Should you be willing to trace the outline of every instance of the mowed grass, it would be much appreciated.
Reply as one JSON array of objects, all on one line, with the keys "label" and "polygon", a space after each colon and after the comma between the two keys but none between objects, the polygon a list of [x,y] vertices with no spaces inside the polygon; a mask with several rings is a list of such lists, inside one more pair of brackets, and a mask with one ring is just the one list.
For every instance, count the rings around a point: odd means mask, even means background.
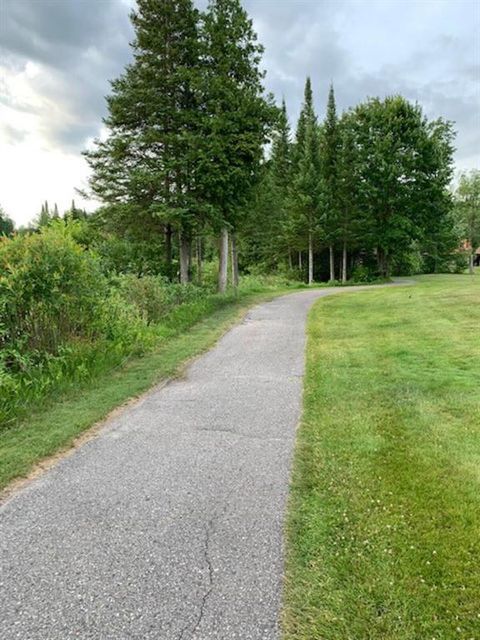
[{"label": "mowed grass", "polygon": [[288,289],[241,293],[238,298],[226,297],[224,301],[217,301],[218,308],[212,311],[206,306],[207,315],[193,324],[190,307],[176,309],[173,320],[179,328],[165,327],[165,339],[160,341],[157,348],[144,356],[129,358],[124,365],[92,377],[89,381],[47,399],[26,417],[0,433],[0,489],[4,488],[14,479],[25,476],[42,460],[71,446],[75,439],[97,422],[102,420],[114,409],[128,400],[139,395],[163,380],[179,375],[188,361],[212,346],[230,326],[236,322],[250,306],[288,292]]},{"label": "mowed grass", "polygon": [[415,286],[339,295],[320,300],[310,314],[303,419],[298,435],[289,508],[284,622],[285,640],[447,640],[480,638],[480,276],[420,276]]}]

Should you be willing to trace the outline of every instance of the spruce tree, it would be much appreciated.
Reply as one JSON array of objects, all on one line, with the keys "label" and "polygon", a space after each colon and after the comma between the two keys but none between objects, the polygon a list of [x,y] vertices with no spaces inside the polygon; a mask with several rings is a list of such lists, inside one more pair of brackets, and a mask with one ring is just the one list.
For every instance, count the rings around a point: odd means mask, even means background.
[{"label": "spruce tree", "polygon": [[295,167],[298,167],[298,165],[302,156],[305,143],[306,129],[310,122],[317,124],[317,120],[314,109],[313,102],[313,95],[310,77],[307,76],[304,89],[304,98],[296,129],[295,142],[293,154],[293,159]]},{"label": "spruce tree", "polygon": [[289,216],[290,194],[292,175],[292,146],[290,130],[285,100],[283,101],[272,137],[272,151],[270,167],[272,178],[270,187],[274,192],[274,198],[276,202],[275,219],[276,235],[270,240],[283,251],[287,252],[290,269],[292,265],[292,248],[295,243],[291,241],[289,230]]},{"label": "spruce tree", "polygon": [[357,196],[359,185],[356,173],[354,137],[352,129],[351,116],[347,113],[339,121],[338,151],[336,173],[337,237],[340,242],[342,250],[341,279],[344,284],[348,279],[348,251],[352,249],[358,232],[358,215]]},{"label": "spruce tree", "polygon": [[51,220],[49,209],[48,201],[45,201],[41,206],[41,210],[36,219],[34,224],[36,228],[40,229],[40,228],[48,226]]},{"label": "spruce tree", "polygon": [[334,249],[338,234],[338,190],[337,181],[339,137],[334,90],[333,85],[330,85],[325,119],[322,132],[322,151],[321,174],[322,203],[325,235],[329,247],[330,261],[330,279],[332,282],[335,278]]},{"label": "spruce tree", "polygon": [[290,127],[286,107],[284,98],[272,136],[272,168],[275,180],[280,189],[286,191],[290,183],[292,168],[292,155]]},{"label": "spruce tree", "polygon": [[319,141],[317,119],[314,111],[310,78],[307,78],[305,87],[304,100],[298,123],[295,146],[294,167],[291,195],[292,210],[291,229],[295,229],[307,246],[308,254],[308,283],[312,285],[314,272],[314,247],[320,231],[319,220]]}]

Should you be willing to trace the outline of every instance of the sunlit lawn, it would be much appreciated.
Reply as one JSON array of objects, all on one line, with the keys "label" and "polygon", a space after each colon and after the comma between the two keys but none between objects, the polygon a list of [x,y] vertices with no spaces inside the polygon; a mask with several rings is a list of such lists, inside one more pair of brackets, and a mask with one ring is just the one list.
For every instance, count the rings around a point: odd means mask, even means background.
[{"label": "sunlit lawn", "polygon": [[480,275],[420,277],[416,286],[334,296],[317,302],[310,316],[304,415],[297,441],[288,526],[287,573],[284,620],[286,640],[447,640],[480,638]]}]

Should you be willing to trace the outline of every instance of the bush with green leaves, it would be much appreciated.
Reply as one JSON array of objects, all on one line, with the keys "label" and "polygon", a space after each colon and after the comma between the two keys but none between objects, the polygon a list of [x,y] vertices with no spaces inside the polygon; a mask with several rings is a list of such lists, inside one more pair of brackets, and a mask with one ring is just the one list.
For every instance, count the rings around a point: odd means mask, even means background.
[{"label": "bush with green leaves", "polygon": [[45,353],[56,354],[61,346],[72,340],[91,339],[102,333],[102,325],[105,315],[105,301],[108,291],[108,284],[101,271],[99,262],[95,255],[85,251],[72,237],[69,229],[62,222],[48,227],[39,233],[2,240],[0,244],[0,348],[3,356],[14,367],[16,363],[21,368],[23,354],[40,357]]},{"label": "bush with green leaves", "polygon": [[76,222],[59,222],[43,228],[40,232],[0,240],[0,425],[8,424],[29,402],[42,400],[52,390],[87,378],[104,366],[118,364],[128,353],[141,351],[149,346],[153,338],[149,333],[137,307],[124,299],[118,291],[113,290],[103,272],[98,257],[75,241]]}]

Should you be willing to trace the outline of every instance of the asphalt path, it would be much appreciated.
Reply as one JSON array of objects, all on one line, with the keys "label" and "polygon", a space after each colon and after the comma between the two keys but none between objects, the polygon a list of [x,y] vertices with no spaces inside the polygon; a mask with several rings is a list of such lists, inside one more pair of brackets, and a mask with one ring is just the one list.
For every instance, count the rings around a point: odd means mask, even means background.
[{"label": "asphalt path", "polygon": [[256,307],[211,350],[188,367],[185,377],[154,390],[107,423],[99,435],[11,497],[0,511],[0,639],[5,640],[66,640],[72,638],[103,640],[151,639],[160,640],[278,640],[282,589],[284,517],[295,432],[300,414],[307,311],[315,299],[336,291],[310,289],[281,297]]}]

